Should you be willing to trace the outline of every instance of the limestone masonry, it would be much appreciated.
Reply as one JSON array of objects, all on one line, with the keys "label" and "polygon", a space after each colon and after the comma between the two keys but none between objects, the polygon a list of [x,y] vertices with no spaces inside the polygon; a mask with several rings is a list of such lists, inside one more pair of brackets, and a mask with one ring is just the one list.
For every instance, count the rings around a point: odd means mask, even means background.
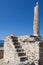
[{"label": "limestone masonry", "polygon": [[34,28],[34,34],[35,36],[39,36],[40,34],[40,23],[39,12],[39,6],[37,1],[35,8],[34,6],[34,25],[33,30]]},{"label": "limestone masonry", "polygon": [[[43,39],[40,35],[40,24],[39,11],[39,5],[37,1],[35,8],[34,6],[34,23],[33,27],[34,33],[33,35],[29,35],[19,36],[18,37],[13,34],[10,35],[5,38],[4,43],[4,51],[3,49],[4,53],[5,54],[2,54],[3,58],[0,60],[1,64],[2,65],[43,65]],[[1,63],[1,61],[2,61],[2,62]]]}]

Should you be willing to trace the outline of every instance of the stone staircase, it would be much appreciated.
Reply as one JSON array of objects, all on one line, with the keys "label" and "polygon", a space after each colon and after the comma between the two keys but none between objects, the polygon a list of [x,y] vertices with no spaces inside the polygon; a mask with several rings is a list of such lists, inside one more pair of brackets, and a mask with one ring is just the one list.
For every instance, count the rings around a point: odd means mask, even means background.
[{"label": "stone staircase", "polygon": [[27,58],[26,53],[22,47],[22,45],[18,42],[18,38],[13,36],[11,36],[11,38],[15,47],[17,54],[20,59],[20,62],[23,63],[24,61],[24,64],[27,60],[28,62],[28,56]]}]

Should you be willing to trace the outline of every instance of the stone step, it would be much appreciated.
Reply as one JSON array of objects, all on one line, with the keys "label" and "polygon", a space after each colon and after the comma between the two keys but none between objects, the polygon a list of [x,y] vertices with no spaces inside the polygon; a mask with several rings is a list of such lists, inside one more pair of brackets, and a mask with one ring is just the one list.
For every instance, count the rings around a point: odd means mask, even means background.
[{"label": "stone step", "polygon": [[22,48],[22,46],[15,46],[15,48]]},{"label": "stone step", "polygon": [[20,53],[19,51],[18,56],[26,56],[26,53],[22,52]]},{"label": "stone step", "polygon": [[16,48],[16,50],[20,50],[24,48]]},{"label": "stone step", "polygon": [[23,49],[21,48],[16,48],[16,50],[19,49]]},{"label": "stone step", "polygon": [[22,62],[28,60],[28,58],[26,57],[21,57],[20,60]]},{"label": "stone step", "polygon": [[12,44],[16,45],[20,45],[20,43],[15,43],[15,42]]},{"label": "stone step", "polygon": [[14,46],[19,46],[23,47],[21,45],[17,44],[17,45]]},{"label": "stone step", "polygon": [[18,37],[11,36],[11,39],[18,39]]},{"label": "stone step", "polygon": [[24,61],[26,62],[20,62],[20,65],[29,65],[29,60]]},{"label": "stone step", "polygon": [[12,43],[13,42],[17,43],[18,41],[19,40],[12,39]]},{"label": "stone step", "polygon": [[20,52],[24,51],[24,49],[18,49],[15,51]]}]

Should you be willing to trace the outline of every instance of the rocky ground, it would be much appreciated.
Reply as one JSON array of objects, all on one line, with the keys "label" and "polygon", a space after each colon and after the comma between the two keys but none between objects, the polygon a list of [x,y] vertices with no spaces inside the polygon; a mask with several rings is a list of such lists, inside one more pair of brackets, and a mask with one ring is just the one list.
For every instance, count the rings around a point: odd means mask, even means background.
[{"label": "rocky ground", "polygon": [[[12,63],[5,63],[3,59],[0,60],[0,65],[19,65],[17,64],[15,64],[11,62]],[[33,63],[29,64],[29,61],[27,64],[18,64],[20,65],[36,65]]]}]

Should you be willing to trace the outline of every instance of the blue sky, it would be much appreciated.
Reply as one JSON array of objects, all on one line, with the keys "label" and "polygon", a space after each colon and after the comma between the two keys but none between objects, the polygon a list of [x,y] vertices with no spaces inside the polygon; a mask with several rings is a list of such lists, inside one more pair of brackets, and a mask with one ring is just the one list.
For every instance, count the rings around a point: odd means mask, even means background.
[{"label": "blue sky", "polygon": [[[31,34],[32,36],[33,32],[33,23],[34,11],[34,7],[37,0],[0,0],[0,39],[2,39],[6,37],[8,35],[12,34],[13,32],[16,36],[25,35],[30,35]],[[39,0],[40,10],[40,33],[42,37],[43,35],[43,0]]]}]

